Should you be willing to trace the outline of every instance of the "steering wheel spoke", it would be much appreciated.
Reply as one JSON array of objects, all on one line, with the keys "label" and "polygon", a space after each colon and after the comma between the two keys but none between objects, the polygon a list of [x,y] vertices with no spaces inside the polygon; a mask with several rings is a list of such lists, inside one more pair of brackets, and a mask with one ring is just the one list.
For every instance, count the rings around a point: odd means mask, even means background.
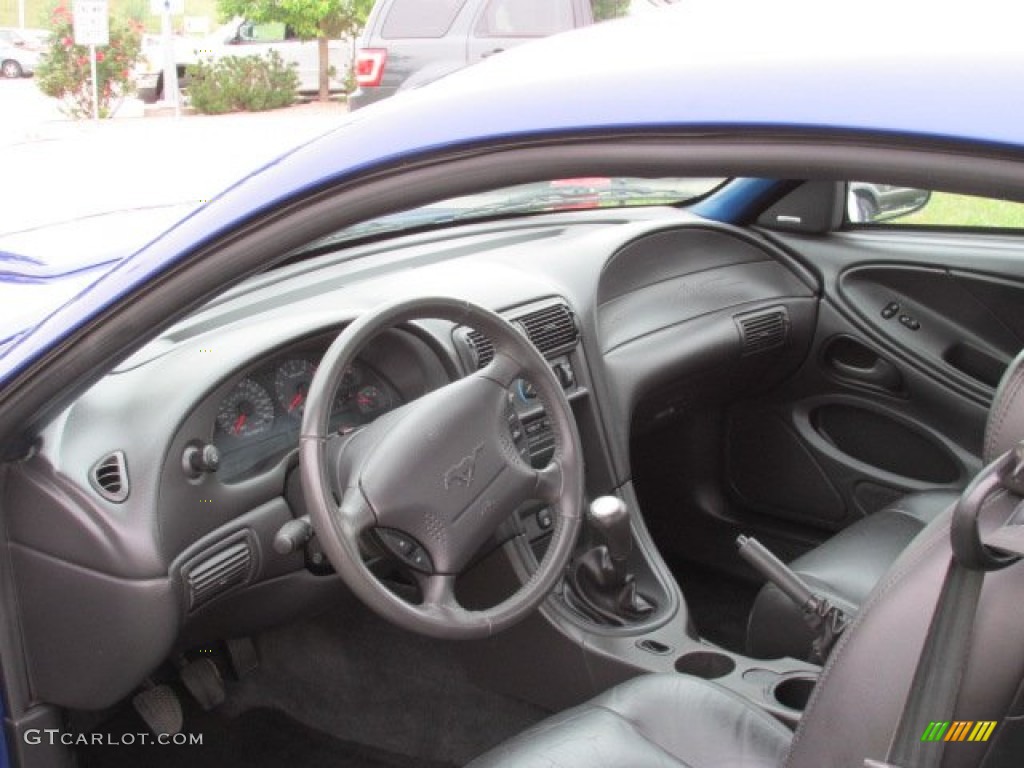
[{"label": "steering wheel spoke", "polygon": [[421,607],[428,612],[457,610],[463,611],[455,596],[455,576],[448,574],[429,574],[417,573],[416,578],[422,594],[422,602]]},{"label": "steering wheel spoke", "polygon": [[375,513],[358,487],[351,487],[345,490],[341,503],[336,509],[335,518],[339,527],[344,534],[355,538],[360,537],[376,525],[377,521]]},{"label": "steering wheel spoke", "polygon": [[560,461],[552,460],[543,469],[533,470],[536,482],[536,494],[539,499],[550,504],[555,504],[561,496],[564,490],[565,476]]},{"label": "steering wheel spoke", "polygon": [[503,389],[507,390],[517,379],[522,377],[524,370],[523,364],[503,350],[495,350],[494,357],[486,366],[474,375],[487,379],[497,384]]}]

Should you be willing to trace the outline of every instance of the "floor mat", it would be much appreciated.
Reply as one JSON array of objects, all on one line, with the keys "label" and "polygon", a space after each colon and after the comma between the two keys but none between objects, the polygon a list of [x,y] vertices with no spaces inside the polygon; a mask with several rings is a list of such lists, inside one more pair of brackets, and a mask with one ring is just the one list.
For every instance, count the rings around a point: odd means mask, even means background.
[{"label": "floor mat", "polygon": [[693,621],[701,636],[729,650],[745,653],[747,618],[759,589],[757,585],[689,561],[673,558],[668,562],[685,597]]},{"label": "floor mat", "polygon": [[80,768],[135,768],[143,765],[149,768],[283,768],[287,766],[302,766],[306,768],[453,768],[453,764],[435,762],[393,753],[367,745],[341,740],[306,726],[278,710],[261,708],[247,711],[233,718],[211,713],[189,714],[184,732],[202,738],[202,745],[140,744],[143,735],[153,738],[133,711],[125,711],[93,732],[102,734],[106,744],[80,747],[78,751]]},{"label": "floor mat", "polygon": [[228,699],[221,709],[227,714],[265,708],[286,712],[308,726],[342,740],[366,744],[395,753],[419,756],[426,763],[465,765],[471,759],[543,718],[547,713],[531,705],[481,688],[470,679],[459,657],[466,652],[467,642],[435,640],[402,630],[377,617],[361,605],[355,604],[305,621],[280,627],[255,638],[261,664],[258,670],[228,686]]}]

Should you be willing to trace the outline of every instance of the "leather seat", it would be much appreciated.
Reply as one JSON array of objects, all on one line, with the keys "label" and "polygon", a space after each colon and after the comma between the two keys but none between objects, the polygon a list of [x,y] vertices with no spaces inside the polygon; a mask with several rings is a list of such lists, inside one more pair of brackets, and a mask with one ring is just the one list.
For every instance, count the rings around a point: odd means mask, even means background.
[{"label": "leather seat", "polygon": [[780,765],[790,746],[793,733],[773,717],[725,689],[690,676],[644,675],[614,688],[588,703],[559,714],[472,763],[473,768],[488,766],[586,766],[590,768],[630,768],[644,766],[745,766],[764,768]]},{"label": "leather seat", "polygon": [[[909,494],[894,504],[850,526],[819,546],[789,563],[790,568],[804,579],[811,589],[850,616],[856,614],[872,589],[908,545],[931,521],[956,502],[959,495],[956,491],[931,491]],[[803,618],[801,609],[770,582],[759,591],[748,618],[746,653],[757,658],[776,658],[785,656],[808,659],[814,635]]]},{"label": "leather seat", "polygon": [[[939,490],[908,494],[894,504],[851,525],[814,549],[790,562],[789,567],[802,577],[812,589],[851,616],[856,615],[871,590],[915,537],[932,521],[958,500],[959,492]],[[792,657],[805,659],[810,657],[813,634],[806,625],[800,609],[771,583],[760,590],[749,615],[747,631],[747,653],[758,658]],[[1008,367],[997,390],[987,422],[983,453],[984,464],[988,464],[1015,443],[1015,437],[1024,435],[1024,355],[1023,351]]]},{"label": "leather seat", "polygon": [[[618,686],[590,702],[553,717],[470,763],[470,768],[777,768],[860,768],[865,758],[884,760],[904,707],[951,555],[949,532],[951,512],[944,512],[915,538],[864,603],[862,610],[838,642],[819,679],[796,732],[791,734],[751,701],[735,695],[718,684],[682,675],[648,675]],[[986,576],[955,712],[930,715],[935,720],[998,720],[998,727],[989,742],[963,742],[945,746],[942,768],[1008,768],[1019,765],[1024,732],[1024,612],[1019,609],[1024,590],[1024,564],[1018,564]],[[993,497],[982,512],[982,523],[1007,520],[1022,499],[1004,492]]]}]

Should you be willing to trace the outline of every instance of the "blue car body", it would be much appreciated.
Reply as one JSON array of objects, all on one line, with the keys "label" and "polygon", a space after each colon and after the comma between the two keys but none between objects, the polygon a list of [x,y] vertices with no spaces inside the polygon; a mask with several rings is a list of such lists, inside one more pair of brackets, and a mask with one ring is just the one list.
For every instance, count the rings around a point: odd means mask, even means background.
[{"label": "blue car body", "polygon": [[[850,14],[841,36],[814,24],[815,3],[739,3],[682,4],[662,11],[541,40],[447,77],[431,86],[348,116],[334,131],[257,170],[118,265],[34,327],[11,333],[0,363],[0,385],[96,313],[147,283],[187,254],[264,211],[332,184],[433,153],[521,137],[555,137],[569,133],[699,131],[703,128],[772,129],[826,135],[911,136],[1017,153],[1024,145],[1024,125],[1008,97],[1024,78],[1024,61],[1011,23],[994,24],[981,12],[964,17],[922,13],[913,6],[887,6],[882,20],[868,14]],[[727,187],[701,206],[700,213],[724,220],[743,216],[761,194],[758,185]],[[17,271],[0,279],[19,280]]]}]

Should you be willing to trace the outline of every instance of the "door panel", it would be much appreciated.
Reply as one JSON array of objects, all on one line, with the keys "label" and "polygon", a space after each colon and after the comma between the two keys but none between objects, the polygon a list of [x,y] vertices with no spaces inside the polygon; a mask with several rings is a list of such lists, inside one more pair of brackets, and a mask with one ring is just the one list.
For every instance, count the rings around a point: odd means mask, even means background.
[{"label": "door panel", "polygon": [[882,508],[907,492],[932,488],[962,488],[979,468],[985,421],[997,381],[1010,360],[1024,345],[1024,244],[1012,236],[922,233],[889,230],[882,232],[838,233],[821,237],[771,234],[771,238],[819,273],[823,287],[822,306],[812,351],[796,376],[766,396],[734,405],[727,413],[724,450],[727,492],[741,523],[791,539],[792,523],[820,538]]},{"label": "door panel", "polygon": [[1008,363],[1024,345],[1024,285],[960,270],[945,270],[915,266],[885,265],[849,269],[840,276],[840,297],[861,316],[862,321],[907,350],[908,355],[931,367],[951,383],[976,391],[982,397],[990,397]]},{"label": "door panel", "polygon": [[986,407],[938,383],[931,374],[887,353],[863,335],[827,300],[822,306],[812,351],[796,376],[767,396],[732,406],[726,419],[725,469],[730,495],[740,508],[738,518],[761,529],[783,528],[786,522],[801,523],[819,531],[819,539],[893,502],[906,493],[934,488],[961,488],[978,469]]}]

